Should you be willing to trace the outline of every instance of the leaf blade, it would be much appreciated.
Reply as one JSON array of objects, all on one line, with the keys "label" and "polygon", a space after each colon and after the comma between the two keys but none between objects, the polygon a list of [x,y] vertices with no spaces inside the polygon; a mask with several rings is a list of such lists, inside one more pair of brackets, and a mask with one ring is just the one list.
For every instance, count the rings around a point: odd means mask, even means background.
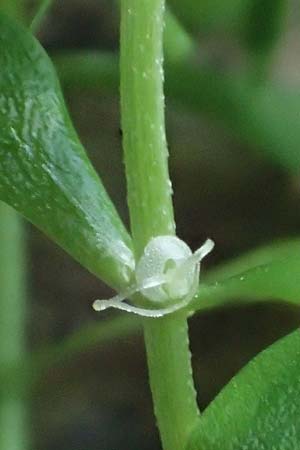
[{"label": "leaf blade", "polygon": [[110,285],[117,287],[125,283],[128,277],[128,268],[132,263],[131,240],[79,140],[68,115],[58,81],[50,59],[39,44],[28,31],[13,23],[4,16],[0,16],[0,63],[1,67],[0,80],[0,198],[12,206],[47,234],[92,272],[98,275]]},{"label": "leaf blade", "polygon": [[296,330],[261,353],[244,368],[223,390],[205,411],[191,437],[191,441],[187,447],[188,450],[242,450],[271,450],[275,449],[294,450],[299,447],[300,439],[300,424],[299,420],[300,404],[300,332]]},{"label": "leaf blade", "polygon": [[201,278],[198,292],[186,310],[189,315],[206,310],[229,305],[233,302],[240,304],[245,304],[253,302],[283,301],[300,306],[300,242],[298,238],[294,238],[281,241],[276,241],[271,244],[258,248],[219,266],[205,274]]}]

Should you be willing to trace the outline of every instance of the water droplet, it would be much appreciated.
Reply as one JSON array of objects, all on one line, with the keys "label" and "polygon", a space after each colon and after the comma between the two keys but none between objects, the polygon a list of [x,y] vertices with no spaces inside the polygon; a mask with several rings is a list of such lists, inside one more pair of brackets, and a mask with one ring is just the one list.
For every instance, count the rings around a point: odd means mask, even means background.
[{"label": "water droplet", "polygon": [[169,179],[167,182],[168,189],[170,194],[173,195],[174,192],[173,189],[171,180]]}]

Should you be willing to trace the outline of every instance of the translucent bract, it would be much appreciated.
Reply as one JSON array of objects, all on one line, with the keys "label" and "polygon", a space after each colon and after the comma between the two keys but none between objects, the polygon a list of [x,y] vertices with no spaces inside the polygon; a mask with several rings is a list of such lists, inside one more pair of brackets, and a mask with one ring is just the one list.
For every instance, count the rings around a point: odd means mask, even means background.
[{"label": "translucent bract", "polygon": [[[95,311],[101,311],[112,307],[148,317],[160,317],[173,312],[187,306],[194,296],[197,290],[199,282],[200,266],[201,260],[214,248],[214,242],[208,239],[194,254],[185,242],[174,236],[159,236],[151,239],[145,248],[143,253],[135,268],[135,282],[125,290],[109,300],[96,300],[93,305]],[[147,299],[158,306],[155,308],[141,308],[124,302],[125,299],[132,296],[137,293],[140,293]]]}]

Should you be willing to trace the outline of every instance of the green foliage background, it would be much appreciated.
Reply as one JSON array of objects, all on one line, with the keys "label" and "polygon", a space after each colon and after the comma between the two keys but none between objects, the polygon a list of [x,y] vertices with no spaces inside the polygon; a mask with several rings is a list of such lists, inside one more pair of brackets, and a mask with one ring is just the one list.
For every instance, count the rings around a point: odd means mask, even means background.
[{"label": "green foliage background", "polygon": [[[194,249],[209,235],[216,241],[216,250],[203,269],[203,288],[192,306],[203,310],[191,320],[192,349],[200,405],[203,410],[234,374],[261,350],[299,325],[299,227],[300,223],[299,200],[300,131],[299,65],[295,48],[299,34],[292,4],[287,2],[227,1],[202,2],[202,7],[192,0],[186,3],[173,0],[168,5],[186,27],[187,34],[166,49],[166,82],[167,126],[178,235]],[[159,448],[154,422],[139,324],[126,317],[117,318],[112,326],[107,322],[116,315],[111,312],[100,317],[91,310],[92,300],[109,296],[110,290],[36,230],[26,225],[30,257],[26,265],[29,272],[28,346],[36,356],[25,362],[20,373],[33,382],[32,409],[32,431],[37,449],[62,450],[66,448],[137,448],[141,450]],[[128,225],[119,120],[118,75],[118,10],[108,1],[95,2],[91,0],[84,3],[71,1],[56,2],[41,27],[38,36],[55,63],[75,126],[102,180],[124,221]],[[95,204],[92,217],[87,217],[84,207],[80,218],[66,230],[53,222],[50,230],[45,203],[38,198],[42,220],[34,207],[30,216],[28,206],[20,201],[26,188],[22,180],[14,180],[20,194],[18,209],[59,242],[82,263],[93,260],[91,271],[101,275],[112,287],[122,284],[124,275],[109,257],[105,266],[92,254],[93,240],[86,234],[75,245],[72,241],[73,226],[80,230],[80,223],[101,224],[101,212]],[[223,402],[234,411],[236,398],[229,393],[238,389],[233,382],[203,417],[210,423],[205,434],[195,431],[190,449],[199,450],[199,439],[204,439],[205,448],[217,449],[214,421],[215,414],[222,438],[222,450],[233,448],[231,438],[245,439],[242,427],[239,434],[224,422],[228,434],[224,437],[217,411],[223,409]],[[288,367],[281,360],[290,354],[291,376],[298,385],[296,333],[280,342],[276,358],[270,349],[266,360],[271,359],[276,386],[283,384]],[[118,236],[131,244],[91,166],[88,176],[87,193],[92,189],[105,200],[111,219],[104,232],[104,246]],[[66,151],[63,158],[64,170],[69,163],[71,172],[85,157],[73,129],[70,136],[60,135],[58,126],[55,144]],[[88,193],[81,198],[75,196],[79,174],[68,197],[71,210],[76,202],[89,203]],[[55,103],[55,115],[59,126],[64,120],[69,125],[64,108]],[[45,157],[59,178],[62,171],[54,150],[53,159]],[[247,383],[255,377],[255,361],[242,374]],[[5,74],[11,73],[11,67],[3,61],[0,82],[5,84]],[[268,383],[263,394],[268,408],[273,389]],[[13,205],[18,200],[4,197],[6,179],[1,177],[2,198]],[[2,141],[11,146],[9,130],[2,132]],[[250,400],[245,422],[249,419],[256,406]],[[31,18],[36,5],[28,3],[25,13]],[[252,444],[251,435],[246,442],[253,450],[267,443]],[[258,426],[267,428],[263,411],[263,419],[257,414]],[[26,65],[17,69],[24,75],[24,66],[30,72],[35,66]],[[8,162],[2,163],[1,170],[10,172]],[[20,96],[26,96],[26,89],[19,85]],[[48,86],[44,85],[40,95],[46,97]],[[226,261],[248,252],[233,263]],[[295,441],[291,440],[287,449],[294,448]],[[61,193],[55,191],[54,204]],[[262,245],[268,245],[261,250],[252,250]],[[267,361],[265,372],[270,376]],[[46,84],[56,82],[45,78]],[[48,175],[38,173],[37,179]],[[255,383],[262,385],[258,376]]]}]

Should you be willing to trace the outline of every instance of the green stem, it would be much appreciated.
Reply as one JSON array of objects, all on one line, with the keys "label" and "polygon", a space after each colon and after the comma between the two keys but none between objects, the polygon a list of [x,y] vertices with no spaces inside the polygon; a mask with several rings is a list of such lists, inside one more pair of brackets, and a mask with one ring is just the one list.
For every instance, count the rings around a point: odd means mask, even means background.
[{"label": "green stem", "polygon": [[[24,357],[25,351],[26,298],[25,263],[25,255],[23,225],[20,218],[15,211],[0,201],[0,242],[1,256],[0,279],[0,303],[1,307],[0,324],[0,357],[1,367],[5,370],[19,365]],[[27,391],[22,379],[21,371],[10,377],[1,385],[0,412],[0,450],[26,450],[29,446],[29,427],[27,397]],[[23,23],[26,21],[24,0],[7,0],[3,2],[2,8],[7,14]]]},{"label": "green stem", "polygon": [[[163,52],[162,48],[163,36],[164,0],[123,0],[121,10],[121,101],[122,123],[131,226],[137,257],[141,254],[145,246],[153,236],[175,234],[175,229],[167,160],[168,154],[165,135],[163,83]],[[144,321],[145,338],[151,387],[156,416],[164,450],[182,450],[185,446],[188,434],[198,416],[195,392],[193,384],[186,318],[178,313],[164,318]]]},{"label": "green stem", "polygon": [[[25,306],[24,251],[22,225],[18,216],[11,208],[0,202],[0,239],[1,257],[0,280],[0,302],[1,306],[0,325],[0,359],[2,368],[8,368],[18,364],[24,356],[25,348],[24,324],[25,320]],[[25,450],[27,446],[27,420],[26,401],[23,396],[20,372],[7,383],[1,386],[0,419],[0,450]]]},{"label": "green stem", "polygon": [[[115,53],[107,53],[96,51],[87,51],[65,51],[54,54],[54,62],[58,71],[59,76],[65,87],[76,88],[101,89],[112,94],[116,94],[119,84],[119,55]],[[182,27],[174,15],[167,11],[166,16],[166,23],[164,35],[164,48],[167,60],[173,64],[182,63],[186,63],[194,59],[197,47],[195,42]]]},{"label": "green stem", "polygon": [[175,229],[171,197],[171,188],[169,180],[167,160],[168,154],[165,135],[164,112],[163,77],[162,58],[163,58],[162,43],[163,12],[164,0],[123,0],[121,10],[121,100],[123,140],[127,173],[128,199],[130,213],[132,234],[134,239],[137,255],[141,253],[151,237],[164,234],[174,234]]},{"label": "green stem", "polygon": [[185,316],[178,314],[174,314],[157,320],[146,320],[144,325],[147,356],[151,388],[157,422],[164,450],[183,450],[186,446],[189,435],[199,417],[195,391],[192,373],[187,320]]}]

